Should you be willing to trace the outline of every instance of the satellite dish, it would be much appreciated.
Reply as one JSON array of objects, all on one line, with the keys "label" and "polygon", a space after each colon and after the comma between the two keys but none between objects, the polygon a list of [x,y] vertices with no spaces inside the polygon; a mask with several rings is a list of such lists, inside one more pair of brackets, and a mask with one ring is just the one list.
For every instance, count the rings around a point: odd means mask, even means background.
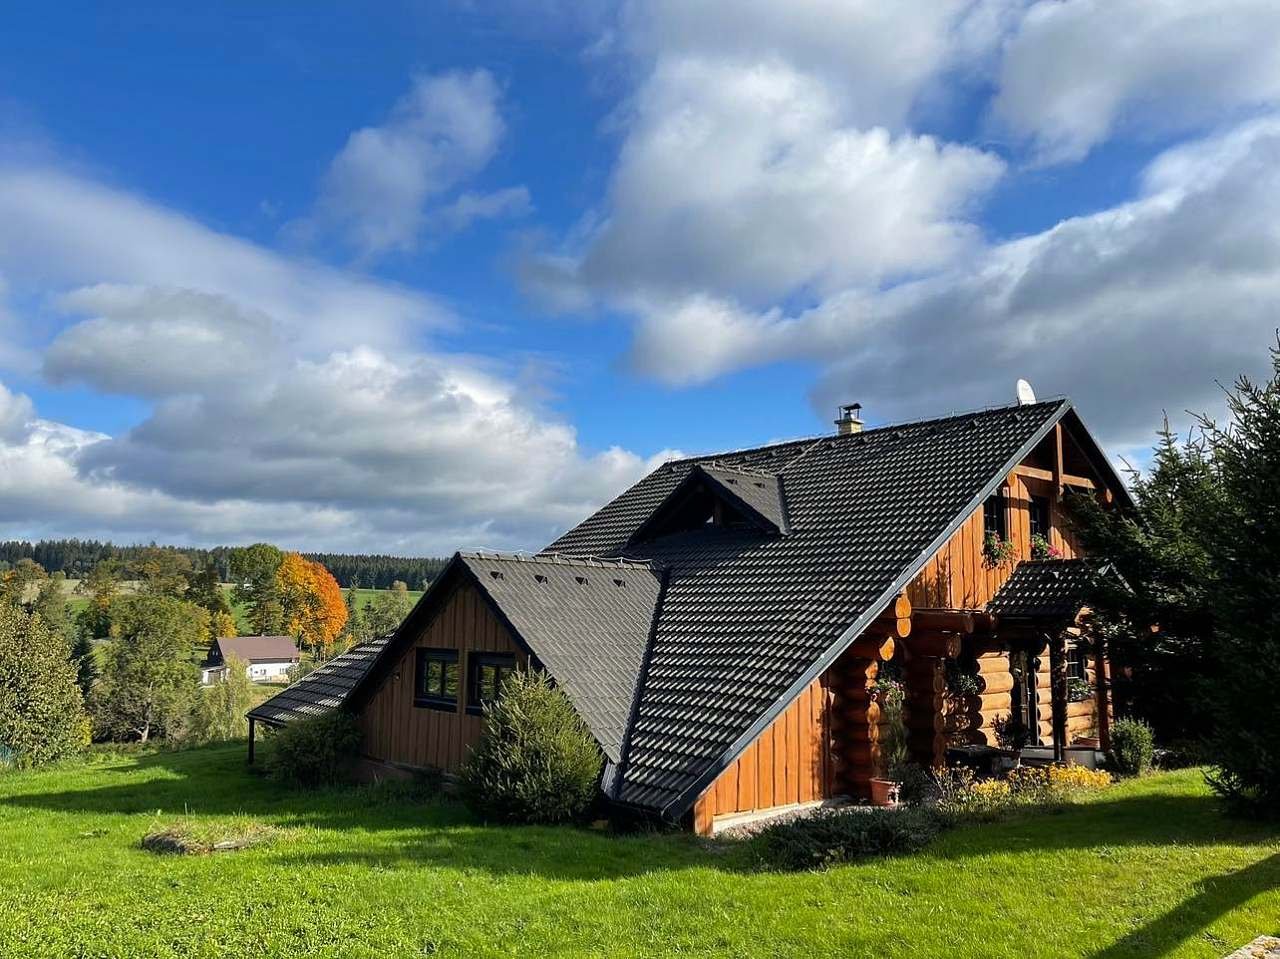
[{"label": "satellite dish", "polygon": [[1019,405],[1028,405],[1036,403],[1036,396],[1030,383],[1025,379],[1018,379],[1016,385],[1016,394]]}]

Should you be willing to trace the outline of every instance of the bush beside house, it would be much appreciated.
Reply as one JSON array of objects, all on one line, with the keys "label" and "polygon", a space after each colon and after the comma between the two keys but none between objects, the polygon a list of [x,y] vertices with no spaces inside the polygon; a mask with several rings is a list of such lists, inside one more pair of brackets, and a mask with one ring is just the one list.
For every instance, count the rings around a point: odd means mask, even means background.
[{"label": "bush beside house", "polygon": [[485,817],[501,821],[533,823],[562,823],[581,819],[594,800],[603,760],[595,741],[565,695],[542,672],[517,672],[506,680],[497,699],[485,708],[485,728],[481,739],[460,772],[462,794],[470,806]]}]

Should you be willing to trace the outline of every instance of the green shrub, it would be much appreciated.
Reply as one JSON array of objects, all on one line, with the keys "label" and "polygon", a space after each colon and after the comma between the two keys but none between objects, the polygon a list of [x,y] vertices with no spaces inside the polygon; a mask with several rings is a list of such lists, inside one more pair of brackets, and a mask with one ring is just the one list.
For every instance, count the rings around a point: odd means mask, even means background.
[{"label": "green shrub", "polygon": [[770,826],[761,831],[754,840],[761,861],[770,868],[790,871],[821,868],[866,857],[902,854],[923,848],[945,828],[946,819],[931,807],[872,808],[855,807],[823,812]]},{"label": "green shrub", "polygon": [[282,782],[304,787],[331,785],[349,780],[362,740],[362,734],[355,717],[341,709],[324,715],[295,721],[274,732],[267,741],[265,767],[269,776]]},{"label": "green shrub", "polygon": [[481,815],[501,821],[533,823],[562,823],[582,818],[595,798],[603,758],[593,738],[563,692],[554,687],[543,672],[516,672],[504,682],[497,699],[485,708],[483,735],[460,772],[463,799]]},{"label": "green shrub", "polygon": [[1117,771],[1123,775],[1134,776],[1143,774],[1151,768],[1154,755],[1154,738],[1152,729],[1145,721],[1134,719],[1120,719],[1112,728],[1110,738],[1110,749],[1111,759]]},{"label": "green shrub", "polygon": [[83,751],[89,742],[89,724],[77,678],[77,665],[70,658],[70,646],[63,635],[48,625],[39,614],[27,612],[17,605],[0,599],[0,766],[30,767],[57,761]]}]

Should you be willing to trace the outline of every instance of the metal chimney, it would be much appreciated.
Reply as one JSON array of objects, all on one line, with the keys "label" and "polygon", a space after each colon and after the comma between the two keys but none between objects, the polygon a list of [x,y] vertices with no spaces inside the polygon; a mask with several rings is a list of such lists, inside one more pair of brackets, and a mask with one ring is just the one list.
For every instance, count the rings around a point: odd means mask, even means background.
[{"label": "metal chimney", "polygon": [[860,415],[862,407],[860,403],[844,405],[839,408],[839,416],[834,422],[837,428],[838,435],[848,435],[861,432],[864,425]]}]

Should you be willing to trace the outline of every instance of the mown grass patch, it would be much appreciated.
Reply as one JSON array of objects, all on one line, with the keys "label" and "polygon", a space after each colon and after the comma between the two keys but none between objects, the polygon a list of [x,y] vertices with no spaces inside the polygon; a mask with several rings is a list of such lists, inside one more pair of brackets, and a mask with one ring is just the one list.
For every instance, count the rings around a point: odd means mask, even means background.
[{"label": "mown grass patch", "polygon": [[[1219,957],[1261,933],[1280,934],[1280,831],[1273,825],[1225,818],[1195,769],[1129,781],[1053,813],[1017,812],[997,823],[953,829],[919,852],[795,873],[762,870],[748,843],[709,842],[682,833],[612,835],[584,828],[483,826],[458,803],[434,797],[411,784],[296,792],[246,770],[243,744],[174,752],[113,753],[49,771],[0,775],[0,956],[186,957],[617,956],[814,956],[1021,959],[1028,957]],[[158,856],[139,847],[139,839],[156,822],[230,822],[239,815],[283,831],[284,839],[225,855]]]}]

